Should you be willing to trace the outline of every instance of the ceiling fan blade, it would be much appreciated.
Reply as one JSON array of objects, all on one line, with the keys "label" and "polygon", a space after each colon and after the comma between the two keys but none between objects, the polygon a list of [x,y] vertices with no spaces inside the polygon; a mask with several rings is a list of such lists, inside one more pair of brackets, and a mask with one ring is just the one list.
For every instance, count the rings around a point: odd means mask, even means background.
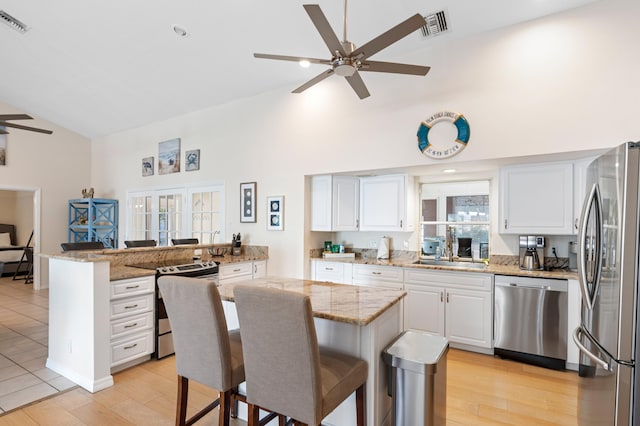
[{"label": "ceiling fan blade", "polygon": [[373,61],[365,61],[359,69],[359,71],[379,72],[418,75],[425,76],[429,71],[431,67],[424,66],[396,63]]},{"label": "ceiling fan blade", "polygon": [[13,120],[15,120],[32,119],[32,117],[26,114],[0,114],[0,121]]},{"label": "ceiling fan blade", "polygon": [[316,64],[320,64],[331,65],[331,61],[322,59],[303,57],[298,57],[282,55],[263,54],[259,53],[254,53],[254,58],[269,59],[280,60],[298,62],[306,60],[310,63]]},{"label": "ceiling fan blade", "polygon": [[348,82],[359,97],[361,99],[371,96],[367,89],[364,82],[361,77],[357,71],[351,76],[345,77]]},{"label": "ceiling fan blade", "polygon": [[426,24],[424,17],[419,14],[416,14],[360,47],[355,50],[350,56],[354,58],[362,54],[362,56],[358,59],[363,60],[371,56],[420,28]]},{"label": "ceiling fan blade", "polygon": [[300,93],[314,85],[320,82],[335,73],[334,72],[333,69],[328,69],[328,70],[320,74],[315,77],[294,90],[293,89],[292,93]]},{"label": "ceiling fan blade", "polygon": [[25,130],[31,131],[48,134],[52,134],[54,132],[53,131],[36,128],[32,127],[24,126],[12,123],[6,122],[0,122],[0,126],[4,127],[8,127]]},{"label": "ceiling fan blade", "polygon": [[338,52],[344,57],[348,56],[341,43],[319,6],[315,4],[305,4],[304,7],[316,28],[320,34],[328,48],[332,56],[334,56],[336,51]]}]

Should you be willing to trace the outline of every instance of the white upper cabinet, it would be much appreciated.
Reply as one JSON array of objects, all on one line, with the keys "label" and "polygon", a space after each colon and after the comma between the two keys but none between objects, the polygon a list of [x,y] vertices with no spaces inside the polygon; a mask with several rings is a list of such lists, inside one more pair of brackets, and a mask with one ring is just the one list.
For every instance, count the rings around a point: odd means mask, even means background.
[{"label": "white upper cabinet", "polygon": [[416,197],[414,179],[406,174],[386,175],[360,178],[360,231],[413,231],[415,227],[415,217]]},{"label": "white upper cabinet", "polygon": [[322,176],[312,176],[311,181],[311,196],[312,200],[311,215],[311,231],[358,231],[359,199],[359,179],[354,176],[336,176],[324,175]]},{"label": "white upper cabinet", "polygon": [[532,165],[504,167],[500,169],[500,217],[499,228],[501,233],[518,234],[532,234],[569,235],[574,233],[574,193],[573,162],[555,162]]},{"label": "white upper cabinet", "polygon": [[574,163],[574,211],[573,230],[573,234],[577,234],[583,206],[587,191],[586,184],[586,174],[588,166],[596,157],[589,157],[589,158],[578,160]]}]

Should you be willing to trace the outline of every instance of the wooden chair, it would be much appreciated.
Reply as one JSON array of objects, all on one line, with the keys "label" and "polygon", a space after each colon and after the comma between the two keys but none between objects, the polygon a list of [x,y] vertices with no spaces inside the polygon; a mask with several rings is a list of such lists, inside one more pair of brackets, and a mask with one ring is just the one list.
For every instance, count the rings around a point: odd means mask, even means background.
[{"label": "wooden chair", "polygon": [[176,246],[177,245],[199,244],[199,239],[197,238],[186,238],[182,239],[172,239],[172,245]]},{"label": "wooden chair", "polygon": [[87,242],[62,243],[61,244],[62,249],[64,252],[71,251],[87,250],[100,249],[104,249],[104,244],[100,241],[91,241]]},{"label": "wooden chair", "polygon": [[257,425],[257,416],[260,408],[278,413],[291,418],[297,424],[320,425],[321,420],[325,417],[355,391],[356,397],[357,425],[362,426],[366,425],[365,392],[368,369],[366,361],[325,348],[319,347],[309,297],[302,294],[270,288],[250,286],[238,286],[233,290],[242,334],[249,413],[248,422],[249,426]]},{"label": "wooden chair", "polygon": [[126,240],[125,244],[127,248],[138,247],[155,247],[157,244],[156,240]]}]

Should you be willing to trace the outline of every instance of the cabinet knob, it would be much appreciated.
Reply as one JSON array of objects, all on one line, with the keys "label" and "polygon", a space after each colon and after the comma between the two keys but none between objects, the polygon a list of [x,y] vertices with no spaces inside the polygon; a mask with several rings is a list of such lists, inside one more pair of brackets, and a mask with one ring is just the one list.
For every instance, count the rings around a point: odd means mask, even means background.
[{"label": "cabinet knob", "polygon": [[441,292],[440,295],[440,301],[443,302],[443,292]]},{"label": "cabinet knob", "polygon": [[574,223],[574,227],[577,231],[579,227],[579,219],[577,218],[575,218]]},{"label": "cabinet knob", "polygon": [[446,302],[449,303],[449,294],[447,291]]},{"label": "cabinet knob", "polygon": [[508,229],[508,223],[506,218],[504,221],[504,228],[505,230]]}]

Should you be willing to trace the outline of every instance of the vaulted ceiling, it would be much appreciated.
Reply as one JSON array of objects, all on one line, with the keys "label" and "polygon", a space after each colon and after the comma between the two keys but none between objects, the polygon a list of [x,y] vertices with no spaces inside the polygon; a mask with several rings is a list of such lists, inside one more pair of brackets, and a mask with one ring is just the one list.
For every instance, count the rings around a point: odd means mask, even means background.
[{"label": "vaulted ceiling", "polygon": [[[302,69],[296,63],[255,59],[253,52],[328,58],[328,51],[302,6],[302,1],[280,0],[261,1],[255,0],[214,1],[182,0],[64,0],[3,0],[0,9],[30,27],[24,34],[0,22],[0,101],[91,138],[109,134],[279,88],[287,93],[324,70],[322,65],[312,65],[310,69]],[[426,38],[418,31],[378,53],[372,59],[392,62],[405,52],[428,48],[429,44],[469,36],[586,4],[594,0],[432,0],[352,0],[348,3],[347,38],[358,47],[416,13],[424,15],[444,10],[448,19],[449,31],[436,37]],[[339,38],[343,37],[343,2],[338,0],[317,0]],[[173,31],[174,24],[186,29],[189,35],[181,37]],[[400,76],[389,74],[389,78],[429,78]],[[430,65],[426,57],[421,65]],[[369,87],[374,97],[376,87]]]}]

